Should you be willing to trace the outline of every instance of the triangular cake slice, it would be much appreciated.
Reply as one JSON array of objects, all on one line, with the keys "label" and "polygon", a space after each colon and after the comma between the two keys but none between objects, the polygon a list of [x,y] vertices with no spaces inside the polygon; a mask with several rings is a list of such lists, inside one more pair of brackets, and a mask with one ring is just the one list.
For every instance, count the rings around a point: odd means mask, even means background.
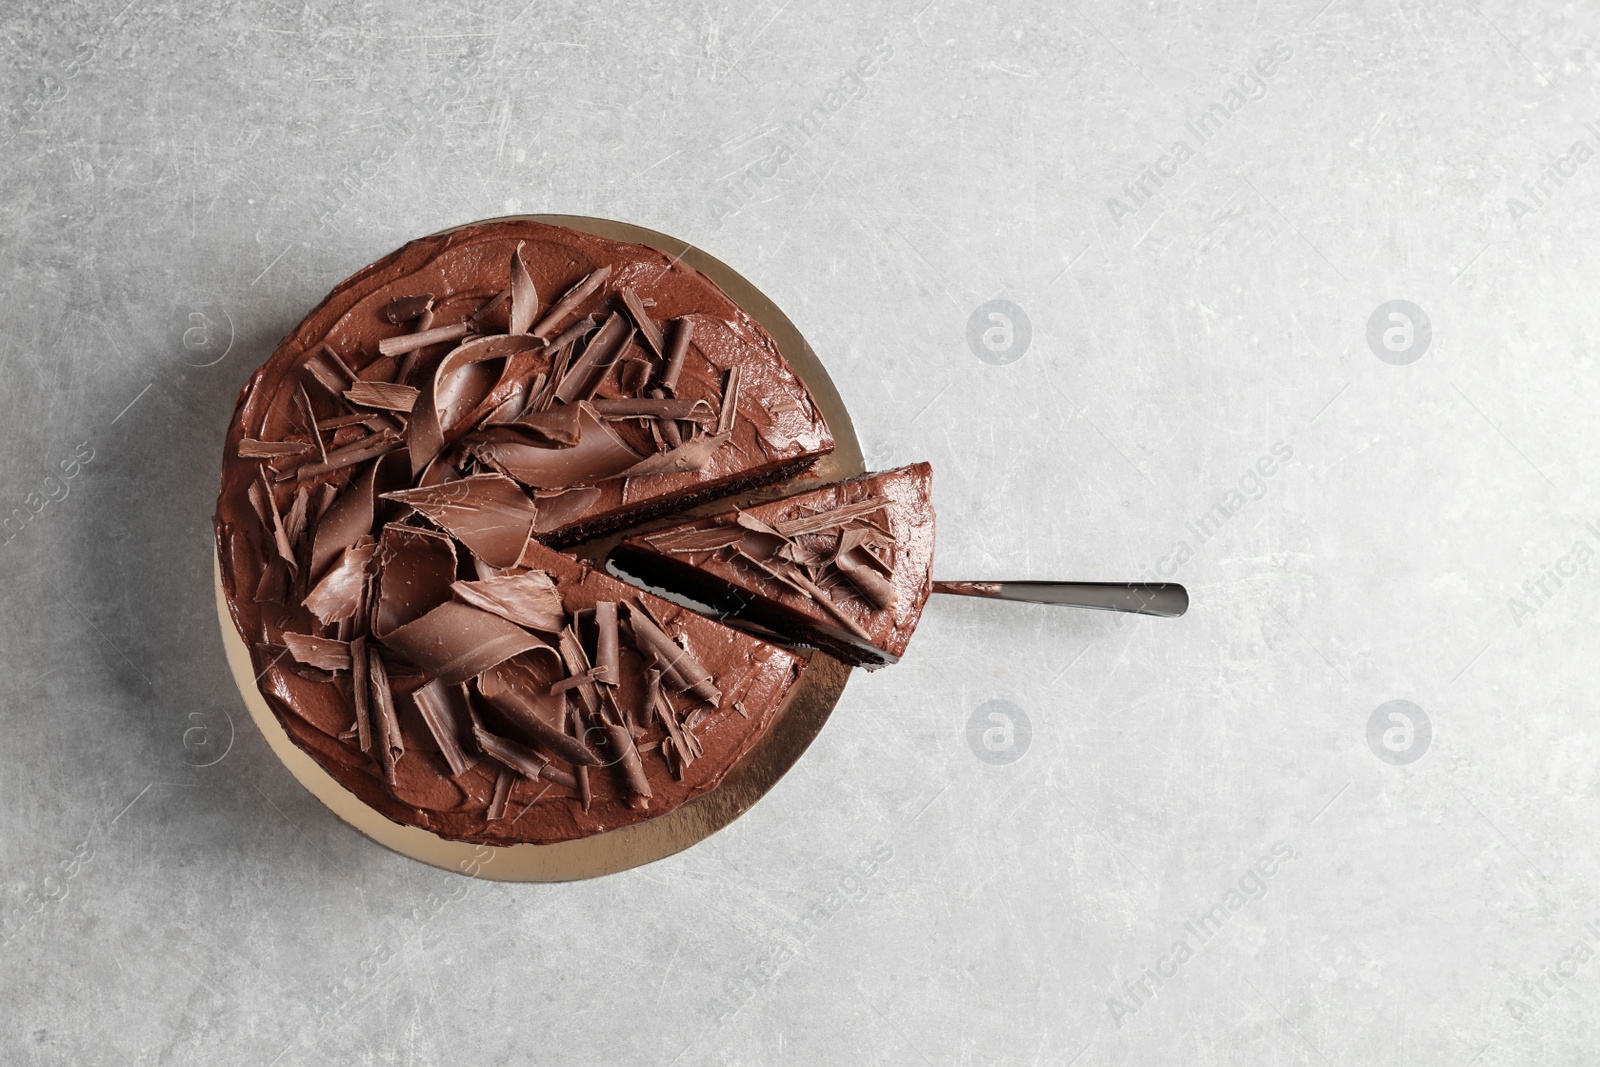
[{"label": "triangular cake slice", "polygon": [[770,502],[637,535],[622,542],[609,557],[619,572],[694,600],[793,641],[814,645],[849,663],[872,668],[896,662],[904,652],[930,592],[935,533],[930,464],[922,463],[837,483]]}]

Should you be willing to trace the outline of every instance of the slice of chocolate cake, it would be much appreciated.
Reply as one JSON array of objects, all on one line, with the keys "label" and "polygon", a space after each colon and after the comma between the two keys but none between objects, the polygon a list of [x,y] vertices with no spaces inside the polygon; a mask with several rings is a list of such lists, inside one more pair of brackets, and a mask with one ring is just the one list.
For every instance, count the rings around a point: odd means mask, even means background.
[{"label": "slice of chocolate cake", "polygon": [[791,640],[812,644],[852,664],[876,667],[895,662],[904,651],[930,592],[934,537],[930,465],[924,463],[854,479],[754,506],[626,538],[608,557],[618,571],[725,612]]}]

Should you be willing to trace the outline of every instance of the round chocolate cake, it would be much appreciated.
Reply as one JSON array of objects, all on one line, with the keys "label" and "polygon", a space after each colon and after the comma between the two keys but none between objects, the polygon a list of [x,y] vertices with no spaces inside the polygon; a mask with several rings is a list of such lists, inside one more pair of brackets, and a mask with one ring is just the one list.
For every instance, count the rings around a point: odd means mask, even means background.
[{"label": "round chocolate cake", "polygon": [[257,670],[259,688],[291,739],[347,789],[388,818],[456,840],[501,844],[567,841],[660,815],[713,788],[760,737],[807,665],[805,655],[650,595],[556,549],[710,500],[791,478],[834,447],[819,407],[763,329],[705,276],[656,250],[523,219],[463,228],[411,243],[337,286],[246,383],[228,432],[216,523],[223,596]]}]

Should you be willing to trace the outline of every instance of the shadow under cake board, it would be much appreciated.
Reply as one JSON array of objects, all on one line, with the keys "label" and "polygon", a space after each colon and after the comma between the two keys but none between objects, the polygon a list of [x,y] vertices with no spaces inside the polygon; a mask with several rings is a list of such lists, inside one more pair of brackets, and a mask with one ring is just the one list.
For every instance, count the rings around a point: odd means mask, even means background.
[{"label": "shadow under cake board", "polygon": [[[820,732],[844,690],[852,668],[821,652],[811,652],[809,665],[791,689],[766,732],[715,788],[660,817],[573,841],[497,846],[451,841],[423,829],[393,822],[357,798],[292,741],[258,690],[251,655],[233,624],[222,589],[220,567],[214,558],[216,604],[228,663],[245,705],[271,748],[292,775],[335,815],[373,841],[420,862],[490,880],[534,882],[570,881],[618,872],[670,856],[697,843],[734,821],[764,796],[796,762]],[[835,452],[817,462],[801,484],[833,482],[864,473],[865,465],[847,410],[821,362],[788,317],[750,282],[708,253],[662,233],[612,220],[566,215],[519,215],[483,221],[492,222],[527,219],[655,248],[708,276],[772,335],[782,355],[810,391],[835,438]],[[737,495],[702,504],[664,522],[711,513],[793,491],[792,485]],[[623,535],[618,534],[567,550],[596,560]]]}]

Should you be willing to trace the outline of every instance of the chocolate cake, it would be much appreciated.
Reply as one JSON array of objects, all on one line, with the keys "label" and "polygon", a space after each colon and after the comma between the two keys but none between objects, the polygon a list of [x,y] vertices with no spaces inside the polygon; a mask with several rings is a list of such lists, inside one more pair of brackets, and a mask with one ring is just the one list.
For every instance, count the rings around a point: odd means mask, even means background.
[{"label": "chocolate cake", "polygon": [[416,241],[339,284],[245,385],[228,432],[216,524],[223,595],[258,672],[258,685],[290,737],[354,794],[389,818],[456,839],[500,844],[570,840],[661,814],[714,787],[764,731],[806,664],[802,657],[618,582],[551,548],[794,475],[831,450],[834,441],[818,408],[764,330],[704,276],[655,250],[530,221],[508,219]]},{"label": "chocolate cake", "polygon": [[676,525],[625,539],[608,557],[616,569],[649,584],[672,591],[792,640],[814,645],[852,664],[876,667],[895,662],[904,651],[930,592],[934,537],[930,465],[923,463],[841,482],[760,505]]}]

